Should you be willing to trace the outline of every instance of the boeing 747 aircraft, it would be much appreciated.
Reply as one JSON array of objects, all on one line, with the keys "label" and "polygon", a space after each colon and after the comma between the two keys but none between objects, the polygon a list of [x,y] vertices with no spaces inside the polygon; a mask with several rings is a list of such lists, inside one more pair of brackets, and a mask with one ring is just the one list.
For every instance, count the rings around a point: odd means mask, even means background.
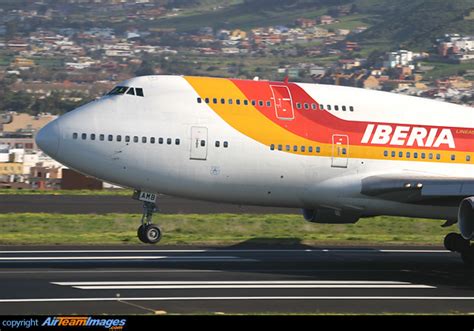
[{"label": "boeing 747 aircraft", "polygon": [[65,165],[89,176],[135,189],[135,198],[144,202],[144,212],[137,236],[145,243],[157,243],[161,237],[161,229],[152,223],[152,216],[156,209],[156,193],[228,203],[301,208],[306,221],[321,223],[356,223],[360,218],[381,215],[404,216],[446,220],[445,226],[457,223],[460,233],[449,233],[443,241],[447,249],[461,253],[463,260],[470,265],[474,265],[474,246],[470,242],[474,236],[474,108],[420,98],[355,88],[302,83],[181,76],[143,76],[124,81],[103,97],[66,114],[45,126],[36,136],[37,144],[44,152]]}]

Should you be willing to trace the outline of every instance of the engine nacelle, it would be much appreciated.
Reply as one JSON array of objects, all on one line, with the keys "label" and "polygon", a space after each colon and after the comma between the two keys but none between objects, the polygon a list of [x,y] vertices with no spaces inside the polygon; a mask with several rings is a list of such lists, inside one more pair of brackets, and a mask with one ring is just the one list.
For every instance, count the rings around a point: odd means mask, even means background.
[{"label": "engine nacelle", "polygon": [[458,214],[458,224],[461,234],[464,239],[470,240],[474,238],[474,197],[470,197],[463,199],[459,207]]},{"label": "engine nacelle", "polygon": [[316,209],[303,209],[303,215],[305,219],[310,222],[326,224],[350,224],[355,223],[360,219],[360,214],[352,211],[342,210],[338,210],[326,208],[320,208]]}]

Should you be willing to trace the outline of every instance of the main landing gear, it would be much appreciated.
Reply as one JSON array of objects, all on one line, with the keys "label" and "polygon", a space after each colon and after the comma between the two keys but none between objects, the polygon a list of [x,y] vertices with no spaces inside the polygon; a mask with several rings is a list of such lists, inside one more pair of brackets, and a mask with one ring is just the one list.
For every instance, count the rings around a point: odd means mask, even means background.
[{"label": "main landing gear", "polygon": [[464,239],[460,234],[454,233],[449,233],[444,240],[444,245],[446,249],[451,251],[460,253],[462,259],[466,266],[471,267],[469,268],[474,268],[474,244],[471,244],[469,240]]}]

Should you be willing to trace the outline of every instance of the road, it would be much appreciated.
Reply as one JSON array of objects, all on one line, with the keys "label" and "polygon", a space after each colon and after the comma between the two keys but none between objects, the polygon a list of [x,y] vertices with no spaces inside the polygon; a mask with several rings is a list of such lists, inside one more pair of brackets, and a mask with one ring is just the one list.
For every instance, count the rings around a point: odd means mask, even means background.
[{"label": "road", "polygon": [[[142,214],[142,203],[129,197],[125,196],[62,195],[0,195],[0,213],[11,213],[24,212],[35,213],[39,212],[48,213],[83,214],[90,214],[95,213],[99,214],[110,213],[131,213]],[[301,213],[299,209],[270,207],[243,206],[186,199],[162,195],[158,199],[158,206],[161,213],[168,214],[185,213],[183,214],[195,213],[199,214],[216,213],[239,213],[268,214],[283,213],[288,214],[297,213]]]},{"label": "road", "polygon": [[163,248],[144,246],[92,247],[0,247],[0,314],[131,314],[262,313],[352,313],[356,314],[403,313],[474,313],[474,272],[465,269],[458,255],[436,248],[336,248],[313,247],[285,248],[249,248],[229,247],[221,249],[174,247]]}]

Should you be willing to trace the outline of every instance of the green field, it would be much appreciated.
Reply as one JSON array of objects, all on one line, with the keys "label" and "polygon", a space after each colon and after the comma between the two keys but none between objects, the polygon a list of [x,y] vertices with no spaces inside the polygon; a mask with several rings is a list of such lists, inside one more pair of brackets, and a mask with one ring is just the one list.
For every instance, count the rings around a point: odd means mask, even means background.
[{"label": "green field", "polygon": [[[154,221],[160,225],[164,233],[160,245],[235,245],[247,243],[255,244],[310,245],[369,245],[373,244],[402,245],[440,245],[447,233],[455,231],[454,227],[446,229],[440,227],[441,221],[405,218],[383,217],[364,219],[355,224],[343,225],[314,224],[304,221],[300,215],[277,215],[223,214],[201,215],[191,214],[189,215],[157,215]],[[139,244],[135,231],[139,225],[140,215],[130,214],[84,215],[40,214],[16,213],[18,214],[0,214],[0,244],[7,245],[46,244]]]},{"label": "green field", "polygon": [[0,189],[0,196],[3,195],[101,195],[124,196],[132,196],[133,192],[132,190],[124,189],[114,189],[106,190],[108,189],[100,190],[56,190],[52,191],[44,190],[20,189]]}]

